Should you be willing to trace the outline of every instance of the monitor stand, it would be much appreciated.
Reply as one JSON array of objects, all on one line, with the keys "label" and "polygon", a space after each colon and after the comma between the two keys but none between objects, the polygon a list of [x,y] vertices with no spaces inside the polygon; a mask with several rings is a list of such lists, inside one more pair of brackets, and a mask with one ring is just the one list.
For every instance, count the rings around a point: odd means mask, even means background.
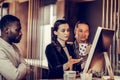
[{"label": "monitor stand", "polygon": [[108,52],[104,52],[104,55],[106,67],[108,71],[108,73],[110,77],[110,79],[114,79],[114,75],[111,65],[108,55]]}]

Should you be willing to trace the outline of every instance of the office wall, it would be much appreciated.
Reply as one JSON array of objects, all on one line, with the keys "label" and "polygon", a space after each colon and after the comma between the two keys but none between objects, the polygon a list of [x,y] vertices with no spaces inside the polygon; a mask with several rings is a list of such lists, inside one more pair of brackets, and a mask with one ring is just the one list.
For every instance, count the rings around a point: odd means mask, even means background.
[{"label": "office wall", "polygon": [[79,7],[83,6],[82,7],[82,9],[86,9],[82,11],[84,12],[80,11],[83,13],[81,15],[77,15],[79,16],[79,19],[84,19],[89,23],[90,27],[90,32],[91,32],[89,40],[92,42],[97,28],[98,26],[102,26],[102,0],[97,0],[95,1],[83,3],[80,3]]},{"label": "office wall", "polygon": [[[84,2],[85,1],[81,2],[74,2],[67,0],[66,0],[65,11],[65,16],[66,18],[70,23],[72,31],[73,32],[75,25],[75,23],[79,20],[83,20],[88,22],[90,26],[91,30],[90,28],[91,31],[89,32],[91,32],[89,40],[91,42],[93,41],[94,35],[96,31],[97,27],[102,25],[102,0],[95,0],[87,2],[86,1]],[[73,41],[74,39],[74,33],[72,33],[71,37],[70,37],[71,39],[69,40]]]},{"label": "office wall", "polygon": [[20,19],[22,28],[22,35],[23,33],[22,38],[19,44],[16,45],[18,46],[20,50],[22,55],[25,57],[27,56],[27,32],[28,18],[28,2],[18,3],[20,2],[13,2],[9,3],[9,14],[15,15],[16,16]]}]

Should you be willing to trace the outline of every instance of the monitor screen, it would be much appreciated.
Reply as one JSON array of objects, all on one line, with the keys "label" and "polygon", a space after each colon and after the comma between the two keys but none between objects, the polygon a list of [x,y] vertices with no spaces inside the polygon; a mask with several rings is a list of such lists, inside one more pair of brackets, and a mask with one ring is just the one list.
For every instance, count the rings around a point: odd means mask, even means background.
[{"label": "monitor screen", "polygon": [[95,70],[96,72],[100,72],[103,67],[105,66],[105,63],[104,54],[102,53],[107,52],[108,52],[111,44],[112,44],[113,34],[114,36],[114,30],[104,28],[100,27],[98,27],[94,38],[92,44],[88,57],[86,62],[85,67],[83,71],[84,72],[88,72],[89,69]]}]

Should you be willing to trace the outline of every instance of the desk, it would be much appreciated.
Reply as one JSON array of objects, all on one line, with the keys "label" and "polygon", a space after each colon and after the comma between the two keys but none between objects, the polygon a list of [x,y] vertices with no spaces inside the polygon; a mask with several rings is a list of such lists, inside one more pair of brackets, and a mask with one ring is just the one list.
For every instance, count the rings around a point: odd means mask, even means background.
[{"label": "desk", "polygon": [[[98,78],[94,78],[91,80],[102,80],[104,79]],[[80,78],[76,78],[76,80],[82,80]],[[53,79],[56,80],[65,80],[63,79]],[[46,79],[49,80],[54,80],[52,79]]]},{"label": "desk", "polygon": [[[94,78],[91,80],[102,80],[104,79],[98,78]],[[82,80],[79,78],[75,79],[78,80]]]},{"label": "desk", "polygon": [[[109,76],[103,76],[103,78],[94,78],[91,80],[108,80],[109,78]],[[114,76],[114,80],[120,80],[120,76]],[[78,80],[82,80],[79,78],[75,79]]]},{"label": "desk", "polygon": [[[120,76],[116,76],[115,74],[114,79],[115,80],[120,80]],[[108,80],[109,78],[109,76],[103,76],[103,80]]]},{"label": "desk", "polygon": [[42,61],[38,59],[25,59],[26,62],[30,65],[39,67],[43,68],[48,69],[48,65],[47,60],[42,60]]}]

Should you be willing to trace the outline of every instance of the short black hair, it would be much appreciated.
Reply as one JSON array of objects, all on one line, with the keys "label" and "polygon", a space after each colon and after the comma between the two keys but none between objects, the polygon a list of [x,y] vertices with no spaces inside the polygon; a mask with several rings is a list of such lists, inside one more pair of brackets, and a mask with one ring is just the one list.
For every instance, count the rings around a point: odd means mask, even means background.
[{"label": "short black hair", "polygon": [[76,29],[78,26],[78,24],[87,24],[90,30],[90,27],[88,23],[88,22],[81,20],[80,20],[76,22],[75,27]]},{"label": "short black hair", "polygon": [[18,21],[16,22],[20,22],[19,18],[15,17],[17,16],[10,15],[6,15],[2,17],[0,21],[0,28],[2,32],[4,28],[7,27],[12,23]]}]

